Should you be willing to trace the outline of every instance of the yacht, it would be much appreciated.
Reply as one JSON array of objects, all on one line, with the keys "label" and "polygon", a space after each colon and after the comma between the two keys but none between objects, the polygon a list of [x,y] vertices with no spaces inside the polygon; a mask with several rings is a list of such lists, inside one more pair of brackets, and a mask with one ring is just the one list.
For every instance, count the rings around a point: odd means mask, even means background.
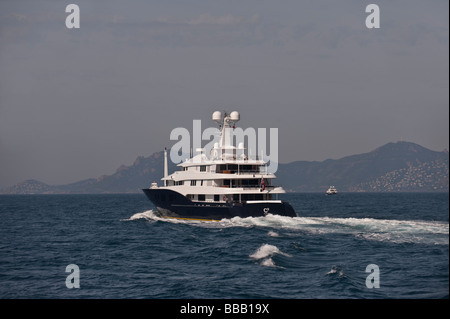
[{"label": "yacht", "polygon": [[330,186],[328,190],[326,192],[327,195],[333,195],[337,194],[337,190],[334,186]]},{"label": "yacht", "polygon": [[261,157],[249,158],[244,151],[243,143],[239,143],[239,148],[232,145],[233,138],[225,138],[225,134],[230,134],[231,130],[235,128],[235,124],[240,118],[239,112],[234,111],[229,114],[218,111],[213,113],[213,120],[220,124],[220,138],[208,154],[201,148],[197,150],[198,154],[177,165],[180,169],[169,175],[167,160],[167,149],[164,150],[164,177],[161,179],[164,185],[160,186],[155,182],[143,191],[148,198],[157,208],[156,214],[162,217],[183,219],[206,220],[214,220],[229,219],[235,217],[261,217],[269,214],[293,217],[297,216],[293,208],[288,202],[278,199],[278,194],[284,194],[285,190],[281,186],[277,186],[272,182],[277,178],[274,174],[268,173],[267,164]]}]

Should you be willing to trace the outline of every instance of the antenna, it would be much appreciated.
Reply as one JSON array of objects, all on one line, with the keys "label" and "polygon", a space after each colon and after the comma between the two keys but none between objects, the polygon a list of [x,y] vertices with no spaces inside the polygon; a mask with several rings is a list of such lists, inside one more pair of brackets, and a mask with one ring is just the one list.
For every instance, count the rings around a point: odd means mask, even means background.
[{"label": "antenna", "polygon": [[167,186],[167,181],[166,179],[168,175],[168,170],[167,153],[167,149],[165,146],[164,151],[164,178],[165,178],[164,182],[164,186]]}]

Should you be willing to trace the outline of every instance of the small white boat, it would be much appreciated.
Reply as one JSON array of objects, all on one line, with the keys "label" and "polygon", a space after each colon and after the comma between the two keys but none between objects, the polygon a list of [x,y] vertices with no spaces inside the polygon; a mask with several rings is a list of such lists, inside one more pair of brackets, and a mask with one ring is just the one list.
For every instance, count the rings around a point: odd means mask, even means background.
[{"label": "small white boat", "polygon": [[337,190],[334,186],[330,186],[328,190],[326,192],[327,195],[333,195],[337,194]]}]

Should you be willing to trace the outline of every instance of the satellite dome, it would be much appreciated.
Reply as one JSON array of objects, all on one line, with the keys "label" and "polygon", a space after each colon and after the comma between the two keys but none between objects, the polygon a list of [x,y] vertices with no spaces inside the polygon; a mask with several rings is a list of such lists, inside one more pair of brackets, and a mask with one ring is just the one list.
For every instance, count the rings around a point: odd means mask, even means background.
[{"label": "satellite dome", "polygon": [[231,121],[235,122],[239,121],[240,117],[239,113],[237,111],[233,111],[232,113],[231,111],[230,117]]},{"label": "satellite dome", "polygon": [[222,119],[222,113],[219,111],[217,111],[213,113],[212,118],[215,121],[219,123],[221,123]]}]

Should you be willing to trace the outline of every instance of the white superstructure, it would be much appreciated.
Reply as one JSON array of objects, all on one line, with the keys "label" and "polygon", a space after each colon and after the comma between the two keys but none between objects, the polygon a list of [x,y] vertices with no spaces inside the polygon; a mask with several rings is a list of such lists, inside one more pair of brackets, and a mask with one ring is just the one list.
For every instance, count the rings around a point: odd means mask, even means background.
[{"label": "white superstructure", "polygon": [[158,188],[171,190],[183,195],[193,202],[240,203],[259,201],[279,203],[277,195],[285,192],[281,186],[273,186],[272,182],[277,176],[267,172],[267,163],[261,158],[249,158],[246,153],[242,142],[236,148],[233,144],[232,131],[240,117],[239,113],[235,111],[229,114],[218,111],[213,113],[212,119],[222,126],[219,142],[215,143],[208,155],[203,148],[197,150],[194,156],[179,164],[180,170],[168,176],[167,169],[167,150],[165,150],[165,158],[163,186]]}]

